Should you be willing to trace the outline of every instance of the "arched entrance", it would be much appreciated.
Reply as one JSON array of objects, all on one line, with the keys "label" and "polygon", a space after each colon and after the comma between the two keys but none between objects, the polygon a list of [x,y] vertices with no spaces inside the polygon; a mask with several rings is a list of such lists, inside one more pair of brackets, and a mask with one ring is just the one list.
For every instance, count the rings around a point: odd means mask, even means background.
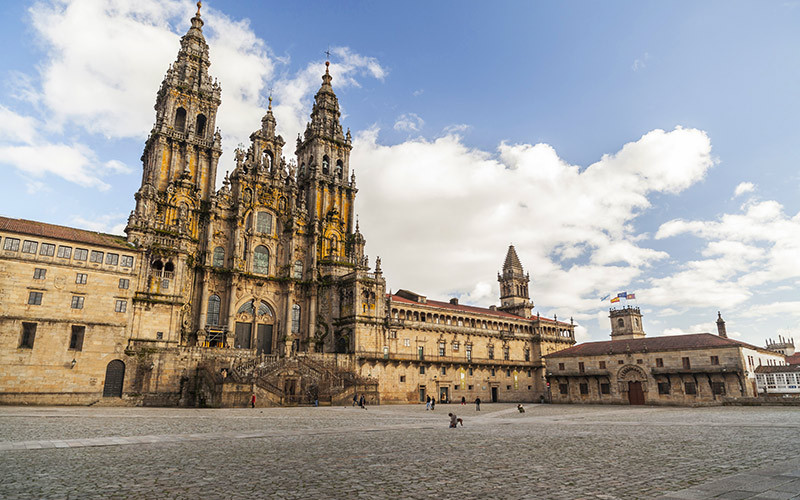
[{"label": "arched entrance", "polygon": [[122,392],[124,379],[125,365],[121,360],[112,360],[107,366],[103,391],[103,397],[122,397]]},{"label": "arched entrance", "polygon": [[630,405],[641,405],[645,404],[645,393],[647,389],[647,377],[645,373],[640,367],[633,365],[625,365],[619,371],[617,375],[617,379],[619,383],[621,392],[627,392],[628,401]]},{"label": "arched entrance", "polygon": [[275,320],[273,310],[266,302],[253,299],[241,305],[237,311],[236,317],[234,346],[238,348],[256,349],[258,354],[271,354],[273,350],[273,327]]}]

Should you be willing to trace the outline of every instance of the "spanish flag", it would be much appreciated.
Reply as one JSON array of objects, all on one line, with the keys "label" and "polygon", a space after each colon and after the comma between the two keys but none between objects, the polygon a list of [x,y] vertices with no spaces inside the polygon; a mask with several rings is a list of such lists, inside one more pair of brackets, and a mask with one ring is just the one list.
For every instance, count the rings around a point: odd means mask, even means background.
[{"label": "spanish flag", "polygon": [[620,297],[615,297],[610,300],[611,303],[615,303],[620,301]]}]

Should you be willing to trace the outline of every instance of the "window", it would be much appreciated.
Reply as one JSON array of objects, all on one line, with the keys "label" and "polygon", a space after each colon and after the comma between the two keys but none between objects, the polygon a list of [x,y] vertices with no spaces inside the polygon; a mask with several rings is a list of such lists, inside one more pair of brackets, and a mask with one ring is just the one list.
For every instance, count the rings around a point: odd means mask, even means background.
[{"label": "window", "polygon": [[511,375],[511,371],[512,370],[508,369],[506,371],[506,376],[510,377]]},{"label": "window", "polygon": [[90,262],[95,263],[102,263],[103,261],[103,252],[92,250],[90,256]]},{"label": "window", "polygon": [[260,245],[255,248],[254,257],[253,272],[260,274],[268,274],[269,270],[269,251],[264,245]]},{"label": "window", "polygon": [[530,361],[530,350],[526,349],[524,351],[524,360],[526,361]]},{"label": "window", "polygon": [[695,382],[686,382],[685,385],[685,394],[688,395],[695,395],[697,394]]},{"label": "window", "polygon": [[494,359],[494,350],[493,346],[490,346],[486,349],[488,349],[488,358],[490,359]]},{"label": "window", "polygon": [[87,282],[88,275],[85,273],[76,273],[76,279],[75,283],[78,284],[86,284]]},{"label": "window", "polygon": [[213,250],[212,263],[212,267],[224,267],[225,255],[225,250],[221,247],[217,247]]},{"label": "window", "polygon": [[725,395],[726,393],[725,383],[723,382],[712,382],[711,387],[712,385],[712,390],[713,394],[718,395]]},{"label": "window", "polygon": [[472,376],[473,374],[473,369],[471,366],[468,370],[469,375]]},{"label": "window", "polygon": [[532,377],[532,370],[530,369],[527,370],[527,375],[528,377]]},{"label": "window", "polygon": [[178,132],[184,132],[186,121],[186,111],[183,107],[179,107],[176,112],[174,123],[174,129]]},{"label": "window", "polygon": [[208,302],[207,314],[206,323],[209,325],[216,326],[219,322],[220,308],[221,300],[218,295],[214,294],[209,297]]},{"label": "window", "polygon": [[86,261],[88,257],[88,249],[76,248],[75,251],[74,255],[74,259],[77,260]]},{"label": "window", "polygon": [[118,288],[123,289],[128,289],[129,287],[130,282],[129,279],[126,279],[123,278],[119,279],[119,284]]},{"label": "window", "polygon": [[568,384],[559,384],[559,391],[561,395],[567,395],[568,393]]},{"label": "window", "polygon": [[23,253],[28,253],[35,254],[38,248],[38,242],[27,240],[26,239],[23,243],[22,250]]},{"label": "window", "polygon": [[663,358],[656,358],[656,366],[659,367],[663,367]]},{"label": "window", "polygon": [[563,363],[559,363],[558,365],[558,369],[562,371],[565,370],[565,364]]},{"label": "window", "polygon": [[618,360],[618,365],[620,365],[624,364],[624,360],[620,360],[622,359]]},{"label": "window", "polygon": [[588,395],[589,391],[588,390],[588,384],[586,383],[580,383],[579,386],[580,394],[583,395]]},{"label": "window", "polygon": [[126,312],[127,305],[127,301],[125,300],[116,300],[115,308],[115,312],[122,312],[122,313]]},{"label": "window", "polygon": [[106,262],[105,260],[106,265],[112,265],[114,266],[118,265],[119,261],[119,254],[109,253],[106,256]]},{"label": "window", "polygon": [[30,293],[29,291],[28,305],[41,305],[42,302],[43,292],[39,292],[31,291]]},{"label": "window", "polygon": [[195,134],[201,138],[205,137],[205,132],[207,119],[204,114],[198,114],[196,120]]},{"label": "window", "polygon": [[446,349],[445,344],[446,343],[442,342],[438,344],[440,345],[439,346],[438,353],[439,351],[439,356],[445,356],[445,351]]},{"label": "window", "polygon": [[12,238],[6,237],[4,245],[4,250],[13,251],[18,251],[19,249],[20,240],[16,238]]},{"label": "window", "polygon": [[40,255],[49,256],[53,256],[55,253],[55,245],[53,244],[46,243],[42,243],[40,249]]},{"label": "window", "polygon": [[124,267],[133,267],[134,259],[132,256],[125,256],[124,254],[121,258],[121,266]]},{"label": "window", "polygon": [[292,333],[299,333],[300,329],[300,316],[301,310],[299,304],[294,304],[292,308],[292,325],[291,329]]},{"label": "window", "polygon": [[423,360],[424,358],[424,347],[422,346],[418,346],[418,358],[419,360]]},{"label": "window", "polygon": [[441,367],[441,373],[442,375],[446,375],[446,367]]},{"label": "window", "polygon": [[78,326],[72,325],[71,332],[69,348],[71,350],[81,351],[84,338],[85,330],[85,326]]},{"label": "window", "polygon": [[36,268],[34,272],[34,274],[33,279],[38,280],[42,280],[46,278],[46,269],[40,268]]},{"label": "window", "polygon": [[506,388],[507,390],[511,390],[511,385],[507,385]]},{"label": "window", "polygon": [[468,362],[472,360],[472,345],[467,345],[465,346],[466,352],[466,358]]},{"label": "window", "polygon": [[302,261],[298,260],[294,262],[293,273],[293,278],[298,279],[302,279],[303,275],[303,265]]},{"label": "window", "polygon": [[59,245],[57,253],[57,257],[62,258],[67,258],[67,259],[71,257],[72,249],[72,247],[67,246],[63,246]]},{"label": "window", "polygon": [[718,356],[710,356],[710,361],[711,365],[719,365],[719,360]]},{"label": "window", "polygon": [[578,364],[578,368],[580,373],[584,373],[585,371],[585,366],[584,362],[579,362]]},{"label": "window", "polygon": [[468,390],[471,391],[475,388],[474,387],[473,385],[468,385]]},{"label": "window", "polygon": [[256,232],[263,234],[271,234],[272,230],[272,215],[266,212],[260,212],[257,214],[256,225]]},{"label": "window", "polygon": [[748,364],[751,369],[754,368],[754,360],[753,356],[748,356]]},{"label": "window", "polygon": [[407,338],[403,340],[405,348],[406,347],[410,347],[410,339]]},{"label": "window", "polygon": [[452,346],[452,350],[455,352],[458,352],[459,350],[459,342],[455,341],[457,342],[453,342]]},{"label": "window", "polygon": [[400,382],[403,383],[407,380],[406,379],[405,375],[401,375],[400,378]]},{"label": "window", "polygon": [[157,340],[162,340],[163,338],[163,332],[159,331],[156,335]]},{"label": "window", "polygon": [[420,366],[419,370],[419,374],[424,375],[425,373],[425,366]]},{"label": "window", "polygon": [[508,346],[504,346],[503,349],[503,359],[505,360],[509,360],[510,355],[510,351]]},{"label": "window", "polygon": [[606,365],[606,361],[599,361],[599,369],[604,370],[607,368]]},{"label": "window", "polygon": [[663,395],[668,395],[670,392],[670,384],[665,382],[659,382],[658,385],[658,394]]},{"label": "window", "polygon": [[495,368],[492,368],[490,372],[493,377],[496,375]]},{"label": "window", "polygon": [[74,309],[82,309],[84,304],[84,297],[82,296],[73,296],[71,302],[71,308]]},{"label": "window", "polygon": [[610,394],[610,384],[608,383],[601,383],[600,386],[600,390],[601,394]]},{"label": "window", "polygon": [[682,360],[682,365],[684,369],[690,369],[691,367],[691,365],[689,357],[683,357]]},{"label": "window", "polygon": [[34,344],[35,336],[37,325],[36,323],[32,323],[22,322],[22,335],[20,341],[19,348],[32,349]]}]

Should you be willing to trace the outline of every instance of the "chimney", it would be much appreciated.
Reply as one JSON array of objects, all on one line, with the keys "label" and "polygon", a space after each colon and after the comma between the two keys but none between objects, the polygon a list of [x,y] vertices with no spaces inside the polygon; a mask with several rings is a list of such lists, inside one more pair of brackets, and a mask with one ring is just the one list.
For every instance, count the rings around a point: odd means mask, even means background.
[{"label": "chimney", "polygon": [[458,298],[451,298],[449,301],[449,303],[454,305],[458,305]]}]

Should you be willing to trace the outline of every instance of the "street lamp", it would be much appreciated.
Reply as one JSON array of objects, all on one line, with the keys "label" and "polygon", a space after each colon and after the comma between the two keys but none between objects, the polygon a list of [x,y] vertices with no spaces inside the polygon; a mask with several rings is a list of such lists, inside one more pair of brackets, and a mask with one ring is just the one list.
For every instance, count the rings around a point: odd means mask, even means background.
[{"label": "street lamp", "polygon": [[70,363],[70,367],[71,369],[75,367],[77,363],[76,359],[73,358],[71,362]]}]

